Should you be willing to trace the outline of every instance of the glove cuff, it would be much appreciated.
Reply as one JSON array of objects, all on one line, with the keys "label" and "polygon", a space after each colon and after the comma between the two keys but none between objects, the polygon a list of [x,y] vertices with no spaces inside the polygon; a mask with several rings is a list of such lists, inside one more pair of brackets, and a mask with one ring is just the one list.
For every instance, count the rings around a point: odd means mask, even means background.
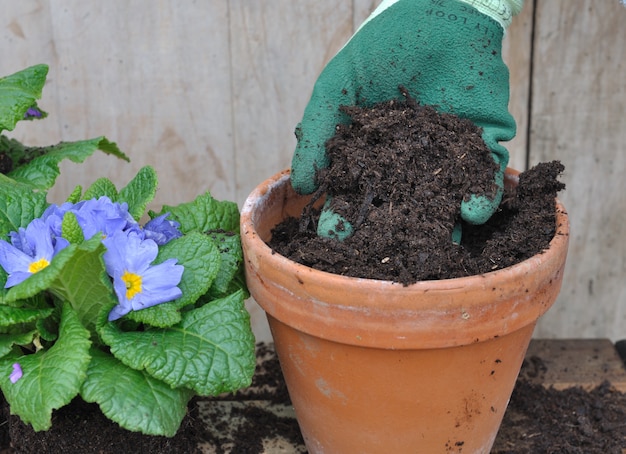
[{"label": "glove cuff", "polygon": [[[524,0],[457,0],[463,3],[469,4],[483,14],[492,18],[498,22],[502,27],[506,31],[512,20],[512,17],[521,12],[523,6]],[[368,22],[388,8],[400,0],[382,0],[378,6],[371,14],[361,25],[359,29],[363,27]]]},{"label": "glove cuff", "polygon": [[517,15],[522,9],[524,0],[458,0],[462,2],[469,4],[482,13],[496,20],[503,28],[506,31],[512,20],[513,16]]}]

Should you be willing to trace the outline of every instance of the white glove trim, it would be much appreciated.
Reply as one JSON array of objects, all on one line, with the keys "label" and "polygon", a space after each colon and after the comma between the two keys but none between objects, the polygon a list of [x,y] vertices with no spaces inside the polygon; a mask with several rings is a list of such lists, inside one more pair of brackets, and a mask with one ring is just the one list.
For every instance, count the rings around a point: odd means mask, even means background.
[{"label": "white glove trim", "polygon": [[522,9],[524,0],[459,0],[472,6],[482,13],[496,20],[502,27],[506,31],[512,20],[512,17],[518,14]]},{"label": "white glove trim", "polygon": [[[522,9],[524,0],[458,0],[472,6],[482,13],[496,20],[502,27],[506,31],[511,22],[513,16],[517,15]],[[362,23],[359,29],[365,25],[369,21],[400,0],[383,0],[366,20]]]}]

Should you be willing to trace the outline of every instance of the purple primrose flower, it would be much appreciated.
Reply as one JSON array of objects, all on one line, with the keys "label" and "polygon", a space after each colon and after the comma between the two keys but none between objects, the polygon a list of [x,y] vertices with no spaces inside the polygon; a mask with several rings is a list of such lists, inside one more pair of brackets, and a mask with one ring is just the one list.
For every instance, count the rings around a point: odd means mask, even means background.
[{"label": "purple primrose flower", "polygon": [[145,224],[144,229],[145,237],[154,240],[159,246],[167,243],[171,240],[183,236],[179,229],[180,227],[180,223],[166,218],[171,213],[166,213],[151,220]]},{"label": "purple primrose flower", "polygon": [[55,235],[61,236],[61,226],[64,215],[68,212],[74,213],[86,239],[91,239],[95,234],[100,234],[104,237],[110,235],[119,230],[134,230],[139,232],[141,230],[139,225],[132,217],[128,211],[128,207],[127,203],[120,203],[114,202],[105,195],[97,199],[84,200],[74,204],[67,202],[61,205],[51,205],[47,208],[42,217],[50,226]]},{"label": "purple primrose flower", "polygon": [[31,107],[25,112],[24,117],[25,119],[34,118],[41,118],[43,114],[42,113],[37,107]]},{"label": "purple primrose flower", "polygon": [[50,205],[40,218],[35,219],[27,226],[9,234],[10,243],[0,239],[0,265],[8,274],[6,289],[19,284],[33,274],[47,267],[58,252],[70,244],[62,235],[62,224],[64,216],[70,211],[74,214],[86,240],[99,234],[106,249],[103,258],[107,273],[112,278],[113,286],[119,302],[109,314],[109,320],[116,320],[132,310],[137,310],[174,300],[183,295],[179,287],[184,267],[172,258],[156,265],[152,265],[158,254],[158,246],[182,235],[179,223],[167,219],[168,213],[153,219],[142,229],[129,213],[127,204],[114,202],[104,196],[97,199],[81,201],[75,204],[67,202],[61,205]]},{"label": "purple primrose flower", "polygon": [[113,284],[119,303],[110,311],[108,319],[112,321],[120,318],[132,310],[139,310],[176,299],[182,296],[182,291],[177,286],[180,282],[184,267],[176,264],[177,259],[169,259],[157,265],[151,265],[158,253],[158,246],[154,240],[144,239],[135,231],[127,232],[119,231],[103,239],[103,243],[107,249],[104,255],[104,260],[107,272],[113,279]]},{"label": "purple primrose flower", "polygon": [[125,203],[112,202],[108,197],[104,196],[97,199],[93,199],[80,202],[73,207],[71,211],[75,213],[78,223],[81,227],[85,238],[88,239],[99,233],[105,237],[113,234],[118,231],[133,229],[139,230],[139,225],[128,212],[128,205]]},{"label": "purple primrose flower", "polygon": [[12,366],[13,368],[12,372],[9,377],[11,383],[15,384],[18,380],[22,378],[23,374],[23,372],[20,364],[15,362]]},{"label": "purple primrose flower", "polygon": [[21,228],[16,232],[10,232],[11,243],[0,239],[0,265],[8,274],[8,278],[4,288],[8,288],[18,284],[49,265],[55,255],[69,244],[66,239],[54,237],[48,225],[39,218],[32,221],[25,229]]}]

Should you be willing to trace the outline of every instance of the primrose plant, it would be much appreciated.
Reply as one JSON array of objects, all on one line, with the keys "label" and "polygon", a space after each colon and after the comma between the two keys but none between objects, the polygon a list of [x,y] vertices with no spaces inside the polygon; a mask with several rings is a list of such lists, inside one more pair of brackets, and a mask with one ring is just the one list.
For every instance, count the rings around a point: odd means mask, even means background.
[{"label": "primrose plant", "polygon": [[[191,201],[157,211],[145,210],[157,191],[157,177],[153,168],[146,166],[124,187],[118,190],[110,180],[101,177],[85,190],[78,186],[63,204],[50,204],[46,194],[59,172],[57,163],[66,158],[79,162],[98,149],[126,160],[126,156],[105,138],[33,150],[3,136],[0,149],[5,165],[0,176],[0,389],[15,414],[38,431],[51,428],[53,411],[78,398],[99,404],[102,413],[126,429],[153,435],[174,436],[186,412],[188,402],[195,395],[214,395],[249,386],[255,365],[254,340],[244,302],[248,295],[243,274],[238,208],[235,203],[215,200],[208,192]],[[38,66],[0,80],[0,127],[14,126],[18,120],[46,117],[36,104],[48,68]]]}]

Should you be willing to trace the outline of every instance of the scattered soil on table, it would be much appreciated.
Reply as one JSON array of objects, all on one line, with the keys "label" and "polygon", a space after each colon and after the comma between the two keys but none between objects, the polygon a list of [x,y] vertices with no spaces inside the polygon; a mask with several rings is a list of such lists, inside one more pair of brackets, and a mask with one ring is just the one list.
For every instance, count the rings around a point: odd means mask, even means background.
[{"label": "scattered soil on table", "polygon": [[571,454],[623,454],[626,450],[626,394],[618,392],[607,382],[588,392],[578,387],[561,390],[549,388],[520,379],[516,384],[502,425],[491,454],[534,454],[538,453]]},{"label": "scattered soil on table", "polygon": [[262,440],[280,436],[295,445],[304,444],[297,423],[293,418],[280,417],[261,408],[246,407],[233,409],[231,416],[244,418],[245,422],[236,432],[232,431],[228,423],[216,420],[211,422],[211,426],[223,435],[217,436],[207,428],[207,423],[200,418],[199,411],[200,401],[231,401],[264,400],[280,404],[291,404],[277,358],[272,347],[265,344],[257,344],[257,364],[251,386],[243,390],[213,398],[197,398],[190,400],[188,413],[185,417],[177,434],[173,437],[149,436],[123,429],[103,415],[96,404],[89,404],[79,399],[53,413],[53,427],[46,432],[35,432],[30,425],[23,424],[17,416],[10,416],[8,405],[0,392],[0,454],[62,454],[69,453],[92,454],[146,453],[155,454],[185,454],[202,453],[200,444],[212,446],[214,454],[239,453],[263,453]]},{"label": "scattered soil on table", "polygon": [[[337,126],[337,134],[326,143],[330,166],[317,172],[320,188],[314,196],[314,201],[326,194],[332,195],[332,209],[354,225],[355,233],[344,241],[318,237],[316,231],[320,212],[310,205],[305,209],[300,220],[289,218],[274,229],[270,245],[274,251],[304,265],[336,274],[393,281],[408,284],[421,280],[450,278],[479,274],[513,265],[546,249],[555,232],[555,196],[565,186],[556,179],[564,169],[560,162],[543,163],[520,175],[519,188],[507,190],[497,211],[485,225],[475,226],[462,221],[460,215],[461,202],[470,194],[495,194],[494,175],[498,168],[482,138],[482,130],[469,121],[451,114],[439,113],[432,107],[418,104],[404,91],[406,99],[389,101],[370,108],[342,107],[351,118],[351,123]],[[456,225],[462,226],[462,240],[459,245],[452,242],[452,235]]]},{"label": "scattered soil on table", "polygon": [[[615,391],[607,382],[590,392],[576,387],[559,391],[531,383],[524,377],[543,372],[546,366],[538,356],[525,361],[491,454],[622,454],[626,448],[626,394]],[[14,416],[7,420],[8,414],[7,408],[0,405],[0,453],[13,454],[18,452],[57,453],[85,453],[116,454],[122,452],[145,453],[194,453],[198,442],[203,440],[217,454],[235,453],[260,454],[264,453],[261,440],[281,437],[295,446],[303,447],[303,442],[296,419],[279,417],[269,411],[252,407],[234,408],[229,416],[246,420],[236,431],[229,430],[229,424],[216,420],[212,426],[224,436],[214,436],[197,414],[198,402],[194,400],[179,432],[174,438],[149,437],[124,431],[115,424],[91,411],[85,417],[81,412],[85,409],[85,405],[75,405],[72,412],[56,412],[54,418],[55,429],[64,425],[68,433],[53,435],[41,441],[33,451],[12,450],[8,446],[8,425],[14,436],[25,437],[28,431],[25,426],[14,432],[13,426],[20,422]],[[209,400],[214,401],[230,401],[265,400],[278,404],[291,405],[278,360],[271,345],[260,343],[257,347],[258,366],[250,388]],[[85,421],[87,417],[95,423],[88,426]],[[71,439],[80,443],[73,446],[69,444]]]},{"label": "scattered soil on table", "polygon": [[[255,454],[274,454],[264,451],[263,440],[271,440],[279,437],[285,440],[292,446],[304,446],[304,442],[297,422],[294,418],[278,416],[269,410],[252,406],[246,406],[242,408],[233,407],[230,411],[229,419],[243,419],[243,424],[229,426],[229,422],[216,422],[214,427],[221,435],[205,432],[205,438],[211,446],[215,447],[215,454],[234,454],[238,453]],[[266,401],[271,404],[286,405],[291,405],[291,401],[273,345],[260,343],[257,346],[257,363],[252,383],[250,387],[231,394],[224,395],[212,400],[234,401]],[[279,451],[285,454],[295,454],[288,451]]]},{"label": "scattered soil on table", "polygon": [[[53,426],[49,431],[35,432],[30,425],[23,424],[17,416],[8,416],[8,408],[4,409],[5,414],[0,414],[0,429],[6,428],[0,439],[5,439],[5,443],[0,446],[0,454],[51,454],[78,453],[83,454],[156,453],[178,454],[183,453],[201,453],[197,444],[202,440],[203,426],[197,415],[197,406],[194,401],[190,401],[188,415],[184,418],[178,433],[173,437],[149,436],[125,430],[104,416],[97,405],[86,403],[80,399],[76,399],[68,405],[53,412]],[[7,441],[12,441],[9,446]]]}]

